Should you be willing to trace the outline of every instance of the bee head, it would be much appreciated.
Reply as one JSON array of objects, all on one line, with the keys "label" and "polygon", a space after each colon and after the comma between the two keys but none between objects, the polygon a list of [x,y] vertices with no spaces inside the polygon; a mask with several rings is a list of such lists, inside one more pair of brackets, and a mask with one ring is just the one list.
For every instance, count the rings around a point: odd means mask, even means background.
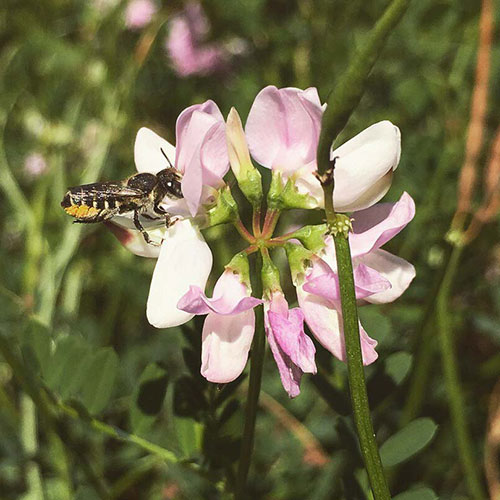
[{"label": "bee head", "polygon": [[174,198],[181,198],[183,197],[181,189],[181,177],[179,173],[176,169],[172,168],[168,168],[160,171],[156,174],[157,180],[157,189],[161,192],[162,196],[168,196]]}]

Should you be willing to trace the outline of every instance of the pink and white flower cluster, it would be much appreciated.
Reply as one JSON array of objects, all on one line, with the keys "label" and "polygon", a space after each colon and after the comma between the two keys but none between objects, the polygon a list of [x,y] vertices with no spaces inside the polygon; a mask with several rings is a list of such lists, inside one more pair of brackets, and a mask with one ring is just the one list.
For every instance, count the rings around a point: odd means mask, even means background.
[{"label": "pink and white flower cluster", "polygon": [[[176,121],[176,148],[147,128],[139,130],[135,146],[135,159],[138,171],[156,172],[166,167],[165,155],[182,174],[183,200],[165,204],[165,209],[180,219],[171,227],[152,230],[152,234],[162,246],[145,245],[140,234],[121,228],[114,228],[123,243],[135,254],[157,258],[147,305],[147,318],[158,329],[182,325],[196,315],[206,315],[202,335],[201,374],[211,382],[226,383],[238,377],[244,370],[255,330],[255,307],[263,305],[266,335],[285,389],[291,398],[299,394],[302,373],[316,373],[314,342],[305,332],[305,324],[316,339],[337,358],[345,360],[345,351],[335,253],[332,237],[325,234],[323,247],[313,253],[294,239],[286,245],[299,306],[291,309],[277,279],[274,284],[265,288],[262,297],[252,297],[246,253],[238,254],[227,267],[216,283],[211,298],[206,295],[205,288],[212,266],[212,254],[197,225],[224,185],[223,178],[231,165],[237,178],[242,172],[240,161],[249,162],[248,150],[257,162],[279,176],[283,183],[292,181],[299,193],[309,197],[311,206],[323,207],[322,187],[316,177],[316,153],[324,108],[315,89],[278,88],[269,85],[258,94],[251,108],[244,133],[239,120],[229,119],[227,126],[217,106],[211,101],[187,108]],[[334,206],[338,212],[353,212],[353,229],[349,239],[353,259],[356,294],[360,304],[390,302],[402,295],[416,274],[412,264],[380,248],[410,223],[416,210],[412,198],[405,192],[397,203],[376,204],[388,190],[400,157],[400,130],[387,120],[373,125],[330,153],[336,159],[335,172]],[[375,342],[360,325],[361,342],[364,364],[372,363],[377,357]],[[297,250],[305,256],[302,260],[290,258]]]}]

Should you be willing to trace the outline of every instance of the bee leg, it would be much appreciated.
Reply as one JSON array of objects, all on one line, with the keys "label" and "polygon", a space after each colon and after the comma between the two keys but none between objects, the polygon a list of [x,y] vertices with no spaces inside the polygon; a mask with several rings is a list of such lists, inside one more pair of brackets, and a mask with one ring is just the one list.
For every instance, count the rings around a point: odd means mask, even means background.
[{"label": "bee leg", "polygon": [[134,216],[133,218],[135,227],[141,232],[146,243],[155,246],[159,246],[159,244],[151,240],[148,233],[146,231],[142,225],[139,219],[139,212],[136,210],[134,210]]},{"label": "bee leg", "polygon": [[154,217],[148,214],[144,213],[143,212],[142,216],[147,219],[150,220],[158,220],[162,218],[160,217]]}]

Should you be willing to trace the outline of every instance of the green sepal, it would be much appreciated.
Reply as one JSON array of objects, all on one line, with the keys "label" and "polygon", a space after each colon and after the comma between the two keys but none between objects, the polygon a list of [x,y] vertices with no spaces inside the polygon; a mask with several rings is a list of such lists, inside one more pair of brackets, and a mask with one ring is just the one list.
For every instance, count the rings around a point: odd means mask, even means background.
[{"label": "green sepal", "polygon": [[261,273],[263,292],[264,295],[269,297],[271,293],[277,291],[281,291],[279,270],[272,261],[267,252],[262,252],[262,268]]},{"label": "green sepal", "polygon": [[250,270],[248,258],[247,254],[245,252],[241,252],[235,255],[234,255],[230,262],[225,266],[225,270],[230,270],[240,275],[240,281],[250,287]]},{"label": "green sepal", "polygon": [[314,198],[307,194],[301,194],[297,189],[294,180],[291,178],[284,184],[281,172],[275,170],[272,174],[272,178],[270,188],[268,194],[268,206],[272,209],[282,210],[295,208],[304,209],[310,209],[317,208],[317,202]]},{"label": "green sepal", "polygon": [[254,207],[259,206],[262,200],[263,196],[262,180],[260,172],[252,165],[242,168],[243,175],[237,179],[238,184],[243,194],[252,205]]},{"label": "green sepal", "polygon": [[301,245],[290,243],[286,243],[284,247],[286,252],[294,284],[297,285],[302,276],[305,274],[306,269],[310,266],[310,262],[314,256],[313,252],[305,248]]},{"label": "green sepal", "polygon": [[207,212],[207,218],[208,222],[206,227],[211,227],[220,224],[229,223],[238,220],[239,216],[237,205],[231,193],[231,189],[227,186],[219,190],[216,205]]},{"label": "green sepal", "polygon": [[322,224],[320,225],[311,225],[305,226],[300,229],[293,234],[293,238],[297,239],[309,250],[315,253],[317,253],[322,250],[326,246],[325,242],[324,237],[327,231],[327,224]]}]

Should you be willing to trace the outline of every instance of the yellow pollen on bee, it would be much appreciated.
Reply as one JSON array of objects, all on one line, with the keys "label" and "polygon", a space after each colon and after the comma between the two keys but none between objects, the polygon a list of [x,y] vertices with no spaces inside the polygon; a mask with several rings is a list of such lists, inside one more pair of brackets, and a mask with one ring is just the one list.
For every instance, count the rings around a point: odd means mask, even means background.
[{"label": "yellow pollen on bee", "polygon": [[72,205],[68,207],[66,207],[64,208],[65,212],[70,215],[75,217],[78,211],[79,207],[76,205]]}]

